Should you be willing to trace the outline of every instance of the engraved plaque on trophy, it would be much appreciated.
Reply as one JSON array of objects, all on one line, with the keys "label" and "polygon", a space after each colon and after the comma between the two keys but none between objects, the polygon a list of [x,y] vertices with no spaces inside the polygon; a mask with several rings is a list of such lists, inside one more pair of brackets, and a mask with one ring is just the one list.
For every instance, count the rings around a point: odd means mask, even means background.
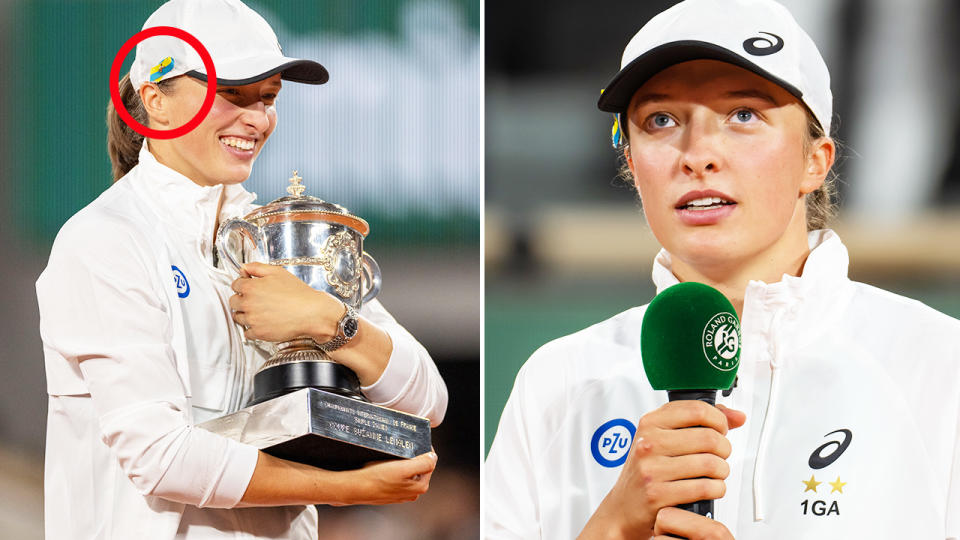
[{"label": "engraved plaque on trophy", "polygon": [[[395,458],[410,458],[430,450],[430,425],[427,419],[369,403],[362,393],[357,375],[348,368],[334,361],[308,337],[277,344],[277,352],[255,373],[253,401],[241,410],[198,426],[255,446],[274,456],[333,470],[358,468],[368,461]],[[363,240],[370,230],[367,222],[338,205],[302,193],[305,188],[295,170],[287,190],[289,194],[258,209],[241,219],[236,218],[225,221],[218,230],[216,245],[221,258],[240,275],[242,264],[255,261],[283,267],[316,290],[327,292],[357,310],[379,293],[381,285],[380,270],[375,260],[363,251]]]}]

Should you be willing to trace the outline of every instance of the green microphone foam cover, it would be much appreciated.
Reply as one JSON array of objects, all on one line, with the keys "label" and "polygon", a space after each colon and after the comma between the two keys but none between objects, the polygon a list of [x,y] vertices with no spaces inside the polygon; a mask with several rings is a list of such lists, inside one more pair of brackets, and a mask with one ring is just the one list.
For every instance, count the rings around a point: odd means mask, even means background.
[{"label": "green microphone foam cover", "polygon": [[731,387],[735,379],[740,357],[740,324],[733,306],[722,293],[703,283],[683,282],[666,289],[652,300],[643,317],[641,331],[641,352],[646,376],[655,390],[686,390],[727,389]]}]

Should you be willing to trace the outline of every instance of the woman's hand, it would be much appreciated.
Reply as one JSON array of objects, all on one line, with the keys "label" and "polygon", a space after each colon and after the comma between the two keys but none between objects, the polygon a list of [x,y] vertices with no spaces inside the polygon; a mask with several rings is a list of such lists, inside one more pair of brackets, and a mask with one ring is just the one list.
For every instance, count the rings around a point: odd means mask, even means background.
[{"label": "woman's hand", "polygon": [[344,311],[343,303],[329,294],[314,289],[282,267],[259,263],[246,263],[244,269],[250,277],[240,277],[230,286],[236,294],[229,299],[234,321],[246,327],[244,333],[247,338],[275,342],[283,342],[299,337],[311,337],[322,343],[333,338],[337,330],[337,324]]},{"label": "woman's hand", "polygon": [[362,504],[379,505],[414,501],[428,490],[430,480],[437,461],[436,453],[431,452],[412,459],[372,462],[357,470],[349,472],[354,476],[342,492],[338,494],[338,499],[329,503],[334,506]]},{"label": "woman's hand", "polygon": [[654,530],[655,535],[652,540],[668,540],[677,536],[691,540],[735,540],[728,529],[721,523],[695,513],[675,508],[663,508],[657,515]]},{"label": "woman's hand", "polygon": [[[327,293],[315,290],[282,267],[259,263],[246,263],[243,268],[249,277],[238,278],[230,285],[236,294],[229,299],[234,321],[244,326],[244,334],[247,338],[275,342],[282,342],[301,337],[311,338],[320,345],[336,337],[339,321],[346,311],[343,302]],[[330,353],[330,357],[355,372],[362,386],[372,385],[380,378],[387,366],[393,350],[392,338],[383,329],[360,316],[358,333],[349,343]]]},{"label": "woman's hand", "polygon": [[632,447],[617,481],[584,528],[579,538],[649,538],[653,533],[658,514],[663,508],[704,500],[721,498],[725,492],[724,480],[730,472],[726,460],[732,449],[725,435],[728,430],[743,425],[745,417],[744,413],[721,406],[713,407],[703,402],[690,400],[670,402],[642,417],[638,423]]},{"label": "woman's hand", "polygon": [[413,458],[369,463],[360,469],[344,471],[331,471],[285,460],[260,452],[254,473],[238,506],[274,506],[320,504],[339,506],[366,504],[380,505],[413,501],[427,491],[431,477],[437,463],[437,455],[432,451]]}]

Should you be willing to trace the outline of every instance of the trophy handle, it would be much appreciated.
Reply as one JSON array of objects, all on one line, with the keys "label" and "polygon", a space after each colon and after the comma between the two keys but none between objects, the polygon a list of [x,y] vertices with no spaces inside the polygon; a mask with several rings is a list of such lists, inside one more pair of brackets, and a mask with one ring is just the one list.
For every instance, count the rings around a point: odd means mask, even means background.
[{"label": "trophy handle", "polygon": [[362,262],[363,273],[362,276],[362,283],[364,282],[369,286],[362,299],[362,303],[366,303],[374,299],[380,293],[382,282],[382,278],[379,266],[375,259],[367,253],[363,251]]},{"label": "trophy handle", "polygon": [[[242,268],[241,258],[229,249],[229,238],[233,233],[238,231],[241,233],[246,232],[255,247],[259,250],[257,243],[257,238],[260,234],[259,228],[252,224],[242,219],[236,218],[232,218],[222,223],[217,234],[216,245],[218,252],[227,262],[230,267],[239,275],[243,276],[245,273]],[[242,251],[243,240],[241,239],[240,245]]]}]

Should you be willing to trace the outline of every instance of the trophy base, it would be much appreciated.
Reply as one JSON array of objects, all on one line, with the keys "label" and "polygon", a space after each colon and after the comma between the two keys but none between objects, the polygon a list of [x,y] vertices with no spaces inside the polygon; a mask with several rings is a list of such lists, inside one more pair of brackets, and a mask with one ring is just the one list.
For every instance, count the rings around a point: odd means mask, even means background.
[{"label": "trophy base", "polygon": [[250,405],[254,405],[304,388],[313,388],[367,402],[366,397],[362,394],[358,377],[352,370],[340,364],[330,361],[301,361],[274,365],[260,370],[254,377],[254,390]]},{"label": "trophy base", "polygon": [[352,470],[362,467],[365,463],[377,460],[411,458],[431,450],[431,430],[429,420],[348,397],[312,388],[305,388],[250,406],[228,415],[202,423],[198,427],[256,447],[273,456],[330,470]]}]

